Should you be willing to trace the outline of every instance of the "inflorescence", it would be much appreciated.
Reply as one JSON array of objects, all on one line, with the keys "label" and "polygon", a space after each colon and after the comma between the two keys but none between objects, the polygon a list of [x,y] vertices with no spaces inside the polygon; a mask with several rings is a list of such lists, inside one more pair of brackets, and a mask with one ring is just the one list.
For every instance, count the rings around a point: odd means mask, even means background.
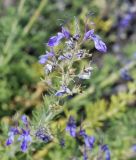
[{"label": "inflorescence", "polygon": [[[88,159],[87,151],[89,150],[89,152],[91,152],[94,146],[95,141],[95,137],[93,136],[86,135],[88,134],[86,132],[81,126],[79,131],[77,131],[77,129],[76,122],[74,118],[75,117],[70,116],[68,121],[67,123],[66,130],[70,135],[72,137],[76,139],[81,138],[83,139],[84,147],[83,159],[86,160]],[[98,155],[99,155],[98,159],[101,160],[102,160],[104,155],[103,155],[105,152],[105,160],[110,160],[110,151],[107,145],[105,143],[104,145],[100,145]]]},{"label": "inflorescence", "polygon": [[[93,68],[91,65],[90,60],[91,55],[88,50],[82,48],[82,46],[88,41],[92,41],[95,47],[99,52],[104,53],[108,51],[106,45],[98,35],[96,34],[94,29],[88,29],[89,24],[85,24],[85,33],[81,34],[79,29],[79,25],[77,20],[75,20],[75,32],[72,34],[68,29],[63,26],[60,32],[50,38],[47,43],[47,46],[49,49],[45,54],[40,56],[39,61],[40,64],[44,65],[44,70],[46,77],[47,81],[51,81],[46,83],[50,85],[51,91],[51,96],[57,97],[59,101],[54,104],[50,104],[48,112],[47,119],[40,124],[32,135],[31,127],[26,116],[24,114],[21,119],[23,123],[23,127],[15,126],[17,127],[12,127],[9,131],[9,136],[6,142],[6,145],[11,145],[14,141],[15,137],[18,137],[18,140],[21,144],[21,151],[26,152],[30,143],[32,143],[32,137],[38,138],[40,140],[46,143],[52,141],[54,137],[53,137],[49,128],[47,127],[46,122],[52,120],[54,116],[58,113],[60,113],[58,108],[61,106],[59,103],[63,97],[72,95],[76,93],[77,95],[80,91],[81,85],[77,80],[91,79],[90,78]],[[77,128],[75,120],[72,116],[70,116],[66,127],[66,130],[73,138],[82,137],[84,144],[84,152],[83,154],[84,160],[88,160],[87,150],[89,149],[91,151],[93,147],[95,142],[95,138],[86,134],[85,130],[81,129],[77,133]],[[100,152],[106,154],[105,159],[110,160],[110,152],[107,145],[100,145]],[[80,69],[73,67],[74,62],[79,62],[82,60],[90,61]],[[60,73],[54,78],[58,79],[58,85],[53,84],[52,80],[49,75],[53,73],[51,72],[55,72]],[[60,138],[60,144],[63,148],[65,145],[65,140],[62,138]],[[41,125],[45,123],[45,127]],[[60,48],[58,49],[59,44]],[[56,113],[56,109],[57,107],[57,111]],[[41,121],[44,119],[40,120]]]},{"label": "inflorescence", "polygon": [[6,142],[7,147],[8,146],[12,144],[13,143],[16,136],[18,137],[17,140],[21,143],[21,147],[20,145],[22,152],[26,152],[28,148],[29,143],[32,141],[32,136],[31,138],[30,132],[28,120],[26,116],[24,114],[21,118],[21,119],[23,123],[23,127],[15,126],[17,127],[11,127],[9,131],[8,136],[9,136]]}]

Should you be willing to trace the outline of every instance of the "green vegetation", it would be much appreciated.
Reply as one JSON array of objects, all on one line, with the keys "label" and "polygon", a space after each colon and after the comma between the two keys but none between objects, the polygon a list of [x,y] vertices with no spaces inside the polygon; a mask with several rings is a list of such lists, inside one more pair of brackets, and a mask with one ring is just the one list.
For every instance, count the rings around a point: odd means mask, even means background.
[{"label": "green vegetation", "polygon": [[[108,53],[104,54],[98,53],[92,49],[90,52],[93,58],[92,63],[94,69],[91,78],[84,82],[85,89],[84,92],[74,97],[66,103],[65,110],[60,119],[57,117],[53,127],[59,122],[62,128],[65,128],[66,122],[70,114],[75,115],[78,120],[83,117],[83,125],[87,127],[87,132],[96,136],[97,138],[97,142],[99,145],[99,141],[104,141],[109,147],[111,151],[111,160],[132,160],[136,159],[136,154],[133,153],[131,149],[132,145],[136,144],[136,90],[136,55],[133,55],[136,51],[135,39],[134,34],[136,34],[134,30],[136,25],[134,20],[133,25],[124,30],[125,37],[123,40],[118,38],[118,27],[113,26],[117,21],[117,17],[116,13],[119,8],[123,15],[125,2],[111,2],[107,0],[91,0],[71,0],[42,0],[40,1],[34,0],[7,1],[0,1],[0,123],[0,159],[3,160],[45,160],[69,160],[77,156],[79,160],[82,159],[80,147],[75,151],[74,149],[76,144],[71,137],[67,137],[66,147],[63,150],[55,141],[48,144],[35,144],[30,151],[26,154],[19,152],[15,152],[18,146],[4,147],[8,132],[8,127],[13,124],[12,117],[18,118],[18,116],[24,113],[31,118],[34,110],[42,111],[42,106],[44,105],[43,96],[48,90],[48,86],[46,86],[40,78],[43,77],[43,71],[42,67],[38,62],[38,57],[45,52],[46,48],[45,43],[48,41],[49,37],[54,35],[59,31],[61,23],[73,23],[73,17],[77,16],[81,24],[83,24],[85,15],[90,12],[94,12],[94,15],[90,19],[95,22],[97,32],[102,36],[108,47]],[[126,66],[133,80],[129,81],[122,79],[120,75],[120,70]],[[119,51],[114,50],[116,44],[119,44]],[[97,147],[92,154],[92,158],[96,151]],[[68,26],[73,30],[72,25]],[[90,50],[90,46],[85,46]],[[132,34],[128,34],[130,30]]]}]

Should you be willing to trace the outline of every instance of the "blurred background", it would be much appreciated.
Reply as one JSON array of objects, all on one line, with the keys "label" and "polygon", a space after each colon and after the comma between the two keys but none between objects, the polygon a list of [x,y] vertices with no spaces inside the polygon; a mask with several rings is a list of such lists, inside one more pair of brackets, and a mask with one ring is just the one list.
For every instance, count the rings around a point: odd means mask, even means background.
[{"label": "blurred background", "polygon": [[[73,108],[71,112],[76,115],[84,111],[84,124],[88,124],[88,133],[95,135],[99,139],[103,139],[104,143],[108,144],[111,151],[112,160],[136,160],[136,148],[134,152],[133,145],[136,145],[136,1],[134,0],[71,0],[0,0],[0,123],[0,158],[3,160],[20,160],[24,159],[43,160],[74,160],[75,150],[73,141],[69,138],[65,149],[62,149],[58,144],[52,143],[39,145],[35,145],[37,149],[33,151],[28,155],[23,154],[10,147],[5,148],[5,140],[7,136],[8,126],[11,125],[11,118],[17,112],[21,114],[25,113],[31,117],[32,115],[32,110],[40,108],[43,103],[43,94],[46,90],[46,86],[40,81],[40,77],[44,75],[42,66],[38,64],[38,57],[45,53],[47,42],[50,36],[54,35],[59,31],[62,24],[66,24],[73,25],[74,15],[78,18],[82,29],[86,14],[90,15],[90,19],[95,23],[95,27],[96,33],[102,37],[103,41],[107,44],[108,50],[107,54],[98,53],[93,47],[88,45],[86,46],[93,54],[92,64],[94,68],[91,79],[85,82],[86,88],[85,94],[82,96],[77,96],[67,103],[67,107],[72,107]],[[79,159],[83,159],[79,155]]]}]

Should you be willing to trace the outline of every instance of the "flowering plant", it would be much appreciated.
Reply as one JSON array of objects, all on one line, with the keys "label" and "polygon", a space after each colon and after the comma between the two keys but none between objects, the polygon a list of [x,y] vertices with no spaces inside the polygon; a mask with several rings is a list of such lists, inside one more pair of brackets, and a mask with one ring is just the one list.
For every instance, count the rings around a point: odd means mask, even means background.
[{"label": "flowering plant", "polygon": [[[79,28],[79,24],[77,19],[75,19],[75,31],[73,34],[66,28],[62,25],[61,31],[56,34],[58,35],[53,36],[48,40],[47,45],[49,49],[45,54],[39,57],[39,63],[43,65],[44,70],[45,74],[45,78],[41,80],[48,86],[48,93],[44,95],[45,103],[45,107],[42,108],[40,113],[36,110],[34,113],[34,118],[30,122],[25,114],[21,117],[22,123],[17,124],[9,130],[9,136],[6,142],[6,145],[10,145],[13,144],[15,138],[18,136],[17,140],[21,143],[21,150],[25,153],[27,150],[29,145],[34,142],[41,141],[47,143],[55,140],[55,133],[52,131],[51,124],[54,118],[65,110],[64,105],[67,99],[71,99],[75,95],[83,93],[82,81],[90,78],[93,68],[91,65],[91,58],[92,54],[87,49],[83,48],[84,43],[89,43],[93,42],[95,47],[99,52],[104,53],[108,51],[106,45],[98,35],[96,34],[94,29],[88,29],[89,26],[88,19],[86,19],[85,26],[85,31],[82,35]],[[81,138],[83,142],[84,149],[83,156],[85,160],[88,159],[88,150],[91,151],[94,146],[95,140],[94,136],[88,135],[85,130],[81,125],[77,126],[76,122],[73,116],[69,115],[69,119],[66,126],[66,132],[68,132],[70,136],[76,139]],[[103,153],[105,153],[105,159],[108,160],[110,159],[110,152],[108,146],[100,143],[99,152],[97,159],[100,160],[103,158]],[[65,145],[65,141],[63,137],[59,137],[60,144],[63,148]],[[77,65],[84,60],[85,64],[80,67]],[[60,46],[60,48],[57,47]]]}]

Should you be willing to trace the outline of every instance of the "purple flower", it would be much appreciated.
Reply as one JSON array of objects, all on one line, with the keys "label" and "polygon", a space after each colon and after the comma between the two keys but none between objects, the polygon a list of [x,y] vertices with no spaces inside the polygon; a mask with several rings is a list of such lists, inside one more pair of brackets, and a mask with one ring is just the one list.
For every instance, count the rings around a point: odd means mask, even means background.
[{"label": "purple flower", "polygon": [[21,119],[24,124],[27,125],[28,125],[27,115],[26,117],[26,115],[22,115]]},{"label": "purple flower", "polygon": [[104,53],[107,52],[107,48],[105,43],[99,38],[97,36],[94,38],[93,39],[95,46],[95,48],[99,51]]},{"label": "purple flower", "polygon": [[6,142],[6,144],[7,146],[12,144],[14,141],[14,133],[13,132],[9,132],[8,136],[9,136]]},{"label": "purple flower", "polygon": [[18,139],[20,142],[21,140],[21,148],[22,152],[26,152],[28,147],[28,143],[32,141],[32,139],[30,135],[30,130],[26,129],[28,130],[22,129],[22,132]]},{"label": "purple flower", "polygon": [[101,152],[102,150],[105,154],[105,160],[110,160],[111,155],[110,157],[110,151],[107,145],[102,145],[101,148]]},{"label": "purple flower", "polygon": [[40,55],[39,63],[41,64],[45,64],[49,58],[53,57],[54,56],[54,52],[51,51],[51,52],[46,51],[46,54],[41,56]]},{"label": "purple flower", "polygon": [[26,152],[28,147],[28,143],[27,140],[23,140],[21,144],[21,148],[22,152]]},{"label": "purple flower", "polygon": [[74,117],[70,116],[66,127],[66,131],[68,131],[72,137],[75,137],[76,135],[76,125]]},{"label": "purple flower", "polygon": [[95,141],[95,138],[92,136],[85,135],[84,137],[84,141],[86,146],[87,147],[91,149],[92,149]]},{"label": "purple flower", "polygon": [[43,55],[39,57],[40,59],[39,58],[39,63],[42,64],[46,63],[47,59],[48,61],[48,56],[47,55]]},{"label": "purple flower", "polygon": [[9,132],[9,136],[6,142],[6,145],[9,145],[13,143],[15,135],[19,135],[18,141],[21,141],[21,148],[22,152],[26,152],[26,151],[28,147],[28,143],[32,141],[30,134],[30,130],[28,128],[28,121],[26,115],[23,115],[21,118],[22,121],[25,126],[25,129],[21,128],[17,127],[19,128],[16,128],[12,127]]},{"label": "purple flower", "polygon": [[65,94],[71,94],[71,92],[69,88],[68,88],[64,85],[62,86],[61,86],[60,90],[55,93],[55,96],[63,96]]},{"label": "purple flower", "polygon": [[58,58],[58,60],[62,60],[61,61],[66,59],[67,58],[63,55],[60,55]]},{"label": "purple flower", "polygon": [[62,27],[62,32],[65,38],[68,39],[70,38],[70,33],[66,28]]},{"label": "purple flower", "polygon": [[87,31],[84,35],[84,36],[83,40],[87,40],[91,38],[94,34],[94,29]]},{"label": "purple flower", "polygon": [[58,45],[59,44],[58,37],[56,36],[54,36],[50,38],[48,42],[48,46],[53,47]]},{"label": "purple flower", "polygon": [[46,143],[51,141],[52,140],[52,136],[48,133],[47,132],[45,128],[40,128],[36,131],[35,135],[37,138],[45,142]]},{"label": "purple flower", "polygon": [[95,138],[92,136],[88,136],[85,131],[86,130],[80,129],[79,134],[79,135],[83,137],[84,139],[85,146],[91,149],[92,149],[95,141]]},{"label": "purple flower", "polygon": [[59,32],[57,35],[58,36],[54,36],[50,38],[47,44],[48,46],[52,47],[57,46],[60,42],[61,39],[65,37],[64,36],[63,34]]},{"label": "purple flower", "polygon": [[103,52],[105,52],[103,53],[107,52],[107,48],[105,43],[103,42],[99,36],[94,34],[94,30],[93,29],[88,31],[87,31],[84,36],[84,39],[82,40],[92,39],[94,41],[95,47],[98,51]]},{"label": "purple flower", "polygon": [[63,33],[59,32],[58,31],[57,36],[58,41],[59,41],[64,38],[65,38],[65,35]]},{"label": "purple flower", "polygon": [[58,60],[65,60],[73,58],[72,57],[72,53],[67,53],[63,55],[60,55],[58,58]]},{"label": "purple flower", "polygon": [[58,32],[57,35],[50,38],[47,44],[48,46],[52,47],[56,46],[60,43],[61,39],[66,38],[67,40],[70,36],[70,34],[68,30],[63,27],[62,28],[62,32]]},{"label": "purple flower", "polygon": [[86,130],[80,129],[79,134],[80,137],[81,135],[84,139],[85,146],[84,155],[84,160],[87,160],[88,158],[86,152],[86,148],[90,148],[88,149],[92,150],[95,140],[96,139],[92,136],[88,136],[85,131]]},{"label": "purple flower", "polygon": [[76,55],[78,59],[79,59],[83,58],[84,52],[83,50],[79,50],[77,54]]},{"label": "purple flower", "polygon": [[9,136],[6,142],[6,144],[7,146],[12,144],[14,141],[14,136],[18,134],[19,134],[19,132],[17,128],[11,127],[9,132],[8,135]]}]

